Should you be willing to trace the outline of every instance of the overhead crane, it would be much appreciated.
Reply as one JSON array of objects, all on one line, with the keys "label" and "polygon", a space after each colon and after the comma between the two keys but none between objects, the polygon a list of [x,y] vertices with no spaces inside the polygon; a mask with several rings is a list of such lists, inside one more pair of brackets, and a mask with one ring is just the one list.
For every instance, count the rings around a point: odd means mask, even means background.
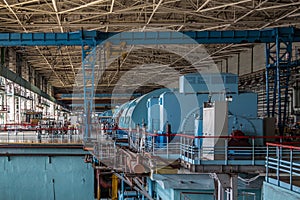
[{"label": "overhead crane", "polygon": [[[298,60],[292,62],[292,46],[293,42],[300,42],[300,29],[292,27],[277,28],[258,30],[242,30],[220,31],[200,31],[174,32],[170,31],[154,32],[123,32],[119,33],[115,32],[83,31],[60,33],[0,33],[0,46],[82,46],[83,91],[84,105],[83,103],[84,113],[84,137],[85,141],[89,140],[91,132],[90,126],[93,107],[95,77],[94,76],[96,53],[95,47],[104,43],[113,36],[113,40],[108,41],[118,45],[124,41],[127,45],[142,45],[165,44],[187,44],[191,43],[208,44],[229,44],[252,43],[266,43],[266,81],[267,115],[275,117],[276,113],[276,105],[278,110],[278,127],[282,135],[287,115],[288,86],[290,75],[290,68],[300,64]],[[270,90],[273,89],[273,100],[271,106],[270,97]],[[281,100],[281,92],[284,91],[284,101]],[[274,81],[274,86],[272,89],[270,85],[271,80]],[[282,84],[282,76],[285,80]]]}]

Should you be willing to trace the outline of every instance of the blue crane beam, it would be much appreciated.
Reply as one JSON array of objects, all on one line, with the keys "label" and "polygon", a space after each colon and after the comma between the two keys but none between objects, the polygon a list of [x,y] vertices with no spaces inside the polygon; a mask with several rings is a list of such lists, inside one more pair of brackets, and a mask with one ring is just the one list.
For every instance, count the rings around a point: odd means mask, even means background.
[{"label": "blue crane beam", "polygon": [[85,31],[81,31],[62,33],[0,33],[0,46],[82,46],[83,41],[87,44],[92,44],[95,42],[98,44],[105,41],[109,38],[114,37],[109,41],[115,44],[120,44],[120,42],[124,41],[129,45],[135,45],[142,44],[146,45],[155,44],[187,44],[193,42],[191,39],[195,40],[197,43],[206,44],[228,44],[232,43],[236,44],[245,43],[271,43],[276,41],[276,36],[278,33],[283,40],[295,42],[300,42],[300,30],[293,27],[283,27],[279,28],[258,30],[241,30],[219,31],[196,31],[180,32],[184,34],[180,34],[177,32],[168,31],[158,32],[124,32],[120,33],[114,32]]}]

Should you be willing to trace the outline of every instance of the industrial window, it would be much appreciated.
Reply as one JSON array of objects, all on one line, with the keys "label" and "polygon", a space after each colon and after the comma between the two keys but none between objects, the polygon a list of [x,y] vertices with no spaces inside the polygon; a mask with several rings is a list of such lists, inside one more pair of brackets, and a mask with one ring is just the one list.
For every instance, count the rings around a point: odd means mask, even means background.
[{"label": "industrial window", "polygon": [[294,88],[294,95],[293,93],[294,97],[294,109],[299,109],[300,107],[300,88]]}]

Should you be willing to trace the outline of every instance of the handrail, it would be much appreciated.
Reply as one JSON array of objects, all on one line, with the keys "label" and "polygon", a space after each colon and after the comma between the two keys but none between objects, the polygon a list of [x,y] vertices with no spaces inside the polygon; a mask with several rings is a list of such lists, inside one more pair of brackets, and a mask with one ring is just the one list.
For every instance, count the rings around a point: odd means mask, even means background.
[{"label": "handrail", "polygon": [[276,143],[271,143],[267,142],[266,144],[267,146],[271,146],[285,148],[297,150],[300,150],[300,147],[288,145]]},{"label": "handrail", "polygon": [[[177,136],[187,138],[194,139],[211,138],[215,138],[232,139],[230,138],[239,139],[300,139],[300,136],[246,136],[248,135],[242,136],[234,136],[230,135],[226,136],[198,136],[190,135],[182,133],[150,133],[145,131],[145,132],[140,129],[139,134],[156,137],[173,137]],[[115,129],[116,128],[111,129],[104,128],[98,130],[109,130],[114,131],[118,130],[125,131],[139,131],[136,129],[119,128]]]},{"label": "handrail", "polygon": [[[267,142],[266,144],[267,148],[267,153],[265,165],[266,167],[266,182],[268,182],[287,189],[294,191],[299,190],[294,184],[294,181],[295,177],[293,176],[300,176],[300,168],[299,159],[300,147],[284,144]],[[282,180],[280,178],[282,173],[288,174],[289,175],[289,179],[288,183],[286,183]],[[269,176],[270,170],[274,170],[276,173],[276,177],[271,177]],[[276,153],[271,155],[270,152],[270,148],[276,148]]]}]

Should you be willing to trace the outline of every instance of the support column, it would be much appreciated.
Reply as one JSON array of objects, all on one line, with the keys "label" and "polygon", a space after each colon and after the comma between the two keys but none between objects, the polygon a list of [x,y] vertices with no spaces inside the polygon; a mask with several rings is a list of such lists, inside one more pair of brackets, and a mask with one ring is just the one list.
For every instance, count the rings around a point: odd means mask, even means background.
[{"label": "support column", "polygon": [[[283,33],[280,32],[280,29],[274,29],[274,34],[276,37],[276,41],[271,44],[266,44],[266,50],[265,48],[266,56],[266,93],[267,111],[268,117],[272,116],[273,117],[277,116],[277,121],[280,135],[283,135],[284,129],[288,114],[287,105],[288,107],[288,90],[290,75],[290,71],[291,67],[298,65],[298,62],[292,62],[292,39],[286,39],[287,36],[282,37]],[[273,90],[272,111],[270,108],[271,101],[270,100],[270,92],[272,88]],[[292,38],[293,34],[292,32],[287,34]],[[285,99],[282,101],[282,97]]]},{"label": "support column", "polygon": [[112,200],[117,200],[117,199],[118,195],[117,197],[118,189],[118,179],[116,175],[112,174]]},{"label": "support column", "polygon": [[97,170],[97,174],[96,172],[97,178],[97,200],[100,200],[101,198],[101,194],[100,179],[100,170]]},{"label": "support column", "polygon": [[238,188],[237,179],[238,181],[237,176],[237,174],[232,174],[230,178],[230,182],[231,186],[230,191],[230,200],[237,200],[238,198]]},{"label": "support column", "polygon": [[218,194],[217,199],[220,200],[224,200],[224,193],[225,191],[223,187],[222,186],[221,182],[218,180],[217,179]]},{"label": "support column", "polygon": [[154,190],[153,186],[153,182],[150,177],[147,177],[148,192],[150,196],[150,197],[154,197],[153,192],[153,188]]},{"label": "support column", "polygon": [[238,193],[237,174],[215,174],[214,178],[218,181],[217,188],[218,186],[217,191],[218,191],[217,198],[219,200],[225,200],[224,192],[226,189],[226,200],[237,200],[238,198]]},{"label": "support column", "polygon": [[[122,195],[120,199],[121,200],[125,199],[124,198],[125,187],[125,183],[124,180],[121,180],[121,195]],[[124,177],[124,174],[122,174],[122,177]]]},{"label": "support column", "polygon": [[86,43],[83,39],[82,46],[82,63],[83,81],[84,103],[83,107],[84,111],[83,115],[84,117],[84,141],[87,142],[90,138],[91,140],[92,124],[92,117],[94,109],[94,78],[96,57],[97,55],[96,48],[96,43]]}]

